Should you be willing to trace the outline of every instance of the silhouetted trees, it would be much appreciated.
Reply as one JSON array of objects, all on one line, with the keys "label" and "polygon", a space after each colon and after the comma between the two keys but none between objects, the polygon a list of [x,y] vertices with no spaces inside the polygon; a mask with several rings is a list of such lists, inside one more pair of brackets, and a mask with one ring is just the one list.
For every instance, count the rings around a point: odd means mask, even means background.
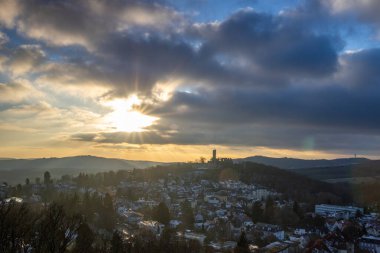
[{"label": "silhouetted trees", "polygon": [[113,206],[113,202],[111,196],[107,193],[104,198],[102,202],[103,202],[103,204],[99,210],[99,220],[98,225],[99,223],[100,227],[105,229],[111,232],[114,228],[116,223],[116,214]]},{"label": "silhouetted trees", "polygon": [[44,211],[41,218],[35,227],[36,227],[38,236],[34,244],[33,243],[33,248],[38,252],[64,253],[68,247],[73,243],[79,228],[82,221],[80,216],[76,215],[70,216],[66,214],[62,206],[52,203],[48,209]]},{"label": "silhouetted trees", "polygon": [[94,252],[93,246],[92,245],[94,241],[95,237],[94,233],[93,232],[90,228],[87,223],[82,223],[79,227],[77,231],[78,233],[75,243],[74,253],[90,253]]},{"label": "silhouetted trees", "polygon": [[33,226],[38,217],[33,215],[27,205],[12,201],[8,203],[0,203],[0,252],[20,252],[24,250],[27,245],[32,243],[33,236],[35,233]]},{"label": "silhouetted trees", "polygon": [[246,236],[245,232],[243,231],[241,234],[237,243],[237,245],[234,251],[236,253],[248,253],[250,252],[249,248],[249,244],[247,239]]},{"label": "silhouetted trees", "polygon": [[158,206],[153,210],[153,219],[156,220],[165,225],[168,225],[170,220],[170,215],[169,210],[165,203],[161,202],[160,202]]},{"label": "silhouetted trees", "polygon": [[185,201],[181,203],[182,217],[182,221],[183,225],[187,228],[192,228],[195,218],[194,220],[194,215],[193,210],[189,201],[185,200]]},{"label": "silhouetted trees", "polygon": [[264,217],[265,222],[272,223],[274,218],[275,212],[275,204],[273,198],[269,196],[266,200],[265,202]]},{"label": "silhouetted trees", "polygon": [[[343,204],[352,203],[351,188],[344,185],[335,185],[311,179],[305,176],[294,173],[288,170],[281,169],[274,167],[255,163],[247,162],[243,164],[234,164],[233,167],[238,175],[239,180],[246,183],[251,183],[258,184],[262,186],[270,188],[285,195],[288,198],[300,201],[314,204],[326,200],[326,198],[322,199],[323,193],[329,193],[329,198],[333,204]],[[214,174],[213,178],[217,178]],[[214,173],[218,173],[216,170]]]},{"label": "silhouetted trees", "polygon": [[113,234],[111,242],[111,253],[123,253],[124,251],[124,244],[121,236],[119,232],[115,231]]},{"label": "silhouetted trees", "polygon": [[44,174],[44,184],[49,185],[51,182],[51,176],[49,171],[46,171]]},{"label": "silhouetted trees", "polygon": [[252,215],[252,221],[255,223],[259,222],[263,222],[264,221],[263,216],[263,210],[261,206],[261,202],[260,201],[256,201],[252,206],[252,212],[251,217]]},{"label": "silhouetted trees", "polygon": [[0,252],[8,253],[21,252],[27,252],[30,248],[35,252],[64,253],[68,247],[73,243],[79,227],[82,221],[80,217],[76,215],[70,216],[66,214],[62,206],[53,203],[47,208],[39,212],[33,212],[28,205],[14,202],[0,203]]}]

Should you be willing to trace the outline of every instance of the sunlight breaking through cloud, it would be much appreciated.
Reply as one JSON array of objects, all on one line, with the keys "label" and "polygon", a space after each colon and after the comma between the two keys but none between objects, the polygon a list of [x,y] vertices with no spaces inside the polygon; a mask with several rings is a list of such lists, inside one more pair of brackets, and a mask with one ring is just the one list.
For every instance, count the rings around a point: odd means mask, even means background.
[{"label": "sunlight breaking through cloud", "polygon": [[150,116],[143,113],[134,109],[134,106],[141,105],[141,101],[135,94],[127,99],[115,99],[111,101],[106,102],[105,105],[113,110],[104,117],[102,128],[104,129],[113,130],[120,132],[141,132],[145,131],[145,128],[150,126],[155,123],[159,119],[156,117]]}]

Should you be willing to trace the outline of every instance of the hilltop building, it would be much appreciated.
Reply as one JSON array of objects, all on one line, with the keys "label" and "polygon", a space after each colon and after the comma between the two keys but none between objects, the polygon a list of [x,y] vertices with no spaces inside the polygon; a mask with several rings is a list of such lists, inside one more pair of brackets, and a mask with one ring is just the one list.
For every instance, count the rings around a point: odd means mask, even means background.
[{"label": "hilltop building", "polygon": [[232,167],[233,163],[233,160],[230,158],[217,158],[217,156],[216,149],[213,149],[212,153],[212,157],[208,163],[210,168],[219,168]]}]

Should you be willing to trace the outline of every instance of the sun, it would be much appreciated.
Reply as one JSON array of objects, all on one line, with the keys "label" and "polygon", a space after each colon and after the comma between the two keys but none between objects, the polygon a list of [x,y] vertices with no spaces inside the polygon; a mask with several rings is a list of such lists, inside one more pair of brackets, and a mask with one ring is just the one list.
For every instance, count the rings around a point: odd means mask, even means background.
[{"label": "sun", "polygon": [[150,126],[154,124],[154,122],[158,120],[158,118],[144,114],[141,112],[133,109],[133,106],[141,104],[141,100],[139,100],[137,96],[132,96],[127,99],[116,99],[108,102],[105,104],[113,110],[104,117],[106,127],[117,131],[124,132],[141,132],[145,131],[145,128]]}]

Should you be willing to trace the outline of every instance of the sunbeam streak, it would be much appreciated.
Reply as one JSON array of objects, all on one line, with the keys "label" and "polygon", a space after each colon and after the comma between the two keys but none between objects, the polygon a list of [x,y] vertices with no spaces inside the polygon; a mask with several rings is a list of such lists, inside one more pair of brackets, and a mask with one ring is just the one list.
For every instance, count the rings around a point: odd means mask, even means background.
[{"label": "sunbeam streak", "polygon": [[120,132],[144,132],[145,128],[150,126],[156,122],[160,118],[156,117],[147,115],[141,112],[134,109],[133,107],[140,104],[141,102],[136,96],[132,96],[126,100],[122,99],[117,99],[107,102],[105,105],[111,108],[112,112],[108,113],[104,118],[104,124],[105,128],[114,130]]}]

